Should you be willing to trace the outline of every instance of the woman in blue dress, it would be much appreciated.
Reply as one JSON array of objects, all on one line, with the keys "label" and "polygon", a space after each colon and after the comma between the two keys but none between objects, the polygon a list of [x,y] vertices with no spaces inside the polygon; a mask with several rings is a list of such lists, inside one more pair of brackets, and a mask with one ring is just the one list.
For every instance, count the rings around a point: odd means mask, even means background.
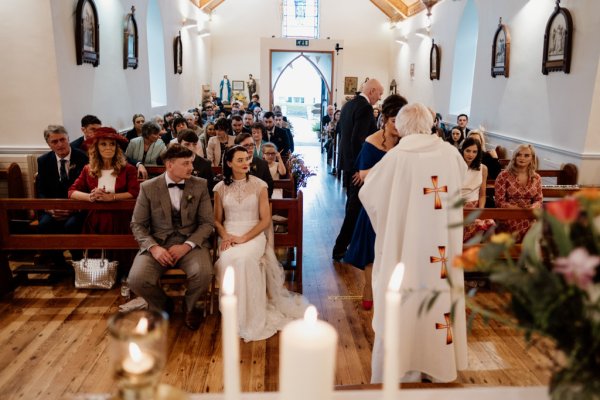
[{"label": "woman in blue dress", "polygon": [[[383,125],[381,129],[366,138],[356,162],[360,177],[363,182],[372,167],[391,149],[399,142],[400,137],[395,125],[396,116],[402,107],[407,104],[407,100],[400,95],[392,94],[384,100],[381,111],[383,120]],[[362,305],[365,310],[369,310],[373,307],[371,280],[372,268],[374,257],[375,233],[365,209],[361,208],[355,227],[352,239],[344,258],[345,262],[365,271],[365,285],[363,291]]]}]

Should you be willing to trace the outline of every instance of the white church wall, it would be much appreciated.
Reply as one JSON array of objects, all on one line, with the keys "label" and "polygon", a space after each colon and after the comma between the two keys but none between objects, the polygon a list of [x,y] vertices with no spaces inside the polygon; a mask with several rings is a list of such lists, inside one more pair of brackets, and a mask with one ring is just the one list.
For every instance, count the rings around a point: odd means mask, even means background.
[{"label": "white church wall", "polygon": [[52,19],[50,3],[37,0],[0,1],[0,13],[2,20],[0,27],[0,52],[3,56],[3,60],[0,64],[0,114],[3,122],[0,144],[3,148],[13,148],[32,145],[43,142],[42,135],[43,129],[50,121],[62,121],[62,114],[56,57],[52,31]]},{"label": "white church wall", "polygon": [[[600,154],[597,133],[591,126],[592,101],[597,74],[600,49],[600,43],[596,40],[600,24],[600,2],[592,0],[563,0],[560,5],[570,10],[574,24],[574,39],[570,74],[554,72],[544,76],[541,72],[543,40],[546,23],[554,8],[554,2],[542,0],[508,0],[500,1],[476,0],[479,28],[475,73],[469,125],[473,127],[483,126],[490,133],[490,142],[503,145],[510,149],[522,142],[529,142],[535,145],[544,167],[557,167],[566,162],[574,162],[582,168],[580,183],[600,183],[590,180],[599,167]],[[408,44],[396,47],[394,57],[396,64],[394,73],[400,76],[401,87],[411,101],[421,101],[441,112],[447,121],[454,122],[456,116],[448,113],[451,69],[454,58],[454,39],[465,2],[441,2],[433,8],[432,35],[442,48],[441,81],[429,81],[429,42],[426,47],[415,35],[414,31],[424,25],[424,15],[418,16],[401,28],[407,30]],[[511,37],[510,78],[492,78],[490,72],[492,40],[500,18],[509,26]],[[414,81],[407,77],[410,63],[416,63]],[[395,36],[402,36],[401,32],[395,32]]]},{"label": "white church wall", "polygon": [[320,40],[310,40],[310,47],[295,47],[295,39],[281,38],[281,22],[279,0],[227,0],[220,5],[213,14],[210,29],[212,33],[212,67],[213,75],[210,83],[213,89],[218,90],[220,81],[226,73],[230,80],[248,80],[248,74],[252,73],[258,84],[259,93],[264,104],[268,103],[269,50],[333,51],[337,42],[343,49],[334,58],[337,80],[337,96],[333,95],[340,107],[343,101],[343,76],[357,76],[361,83],[366,77],[379,79],[386,88],[389,82],[389,41],[392,35],[385,15],[369,2],[361,0],[344,0],[343,5],[337,0],[320,0]]},{"label": "white church wall", "polygon": [[[30,151],[46,149],[41,133],[47,124],[56,123],[65,125],[73,140],[80,135],[80,118],[86,114],[96,114],[105,125],[110,125],[120,130],[132,126],[131,118],[134,113],[143,113],[147,118],[175,109],[185,110],[198,104],[201,98],[201,80],[209,74],[210,39],[197,40],[198,28],[182,29],[183,61],[183,74],[177,76],[173,71],[173,39],[181,28],[183,18],[202,19],[200,11],[187,0],[158,0],[163,26],[167,97],[167,106],[153,107],[151,103],[147,54],[147,0],[133,0],[126,4],[118,0],[96,1],[100,27],[100,65],[95,68],[90,65],[76,65],[74,31],[75,1],[53,0],[49,2],[10,0],[1,3],[3,19],[11,23],[0,26],[4,54],[13,54],[22,60],[0,75],[4,80],[12,76],[12,89],[2,94],[1,108],[13,107],[8,120],[10,131],[19,133],[19,140],[15,150],[8,148],[14,141],[7,136],[0,136],[0,151]],[[139,65],[137,69],[123,69],[122,64],[124,17],[135,5],[139,37]],[[31,28],[23,29],[23,23],[31,20]],[[24,117],[27,122],[25,130],[23,124]]]}]

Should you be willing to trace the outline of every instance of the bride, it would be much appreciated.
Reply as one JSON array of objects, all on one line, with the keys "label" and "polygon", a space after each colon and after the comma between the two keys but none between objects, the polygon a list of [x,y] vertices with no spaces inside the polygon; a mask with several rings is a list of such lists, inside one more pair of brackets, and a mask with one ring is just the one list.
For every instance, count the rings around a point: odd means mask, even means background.
[{"label": "bride", "polygon": [[267,339],[273,335],[292,319],[301,318],[308,304],[301,295],[289,292],[284,286],[284,272],[275,256],[273,248],[273,235],[266,183],[258,178],[249,174],[252,155],[242,146],[234,146],[226,151],[223,162],[223,170],[224,180],[214,187],[215,226],[220,239],[219,250],[221,254],[216,264],[220,283],[227,265],[235,269],[235,287],[238,300],[238,314],[239,334],[246,342]]}]

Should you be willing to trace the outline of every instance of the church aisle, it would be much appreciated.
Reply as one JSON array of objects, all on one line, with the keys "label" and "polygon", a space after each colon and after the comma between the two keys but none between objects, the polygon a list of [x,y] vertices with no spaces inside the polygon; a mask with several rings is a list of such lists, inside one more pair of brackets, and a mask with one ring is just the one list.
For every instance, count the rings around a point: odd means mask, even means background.
[{"label": "church aisle", "polygon": [[[0,300],[0,399],[68,398],[70,394],[85,392],[107,392],[113,389],[111,372],[108,367],[109,358],[106,319],[116,311],[121,300],[118,288],[107,291],[75,290],[69,280],[50,286],[20,286],[11,296]],[[318,146],[299,146],[297,151],[303,154],[307,165],[318,166],[317,176],[311,177],[304,191],[304,294],[318,309],[320,317],[333,325],[340,334],[335,379],[335,385],[356,385],[370,383],[370,363],[373,334],[370,321],[373,312],[361,310],[360,300],[363,282],[362,272],[345,264],[331,262],[331,250],[342,220],[345,197],[340,182],[331,175]],[[469,336],[469,370],[459,373],[459,383],[476,385],[511,385],[520,386],[546,384],[548,380],[550,363],[543,346],[526,347],[518,332],[495,323],[486,326],[478,317]],[[197,332],[190,331],[183,325],[183,315],[179,311],[170,322],[168,343],[168,361],[161,381],[191,392],[219,392],[223,391],[220,320],[218,312],[209,316]],[[279,334],[265,341],[241,344],[241,377],[243,391],[273,391],[278,389]],[[482,293],[479,301],[487,307],[500,307],[507,300],[494,292]]]}]

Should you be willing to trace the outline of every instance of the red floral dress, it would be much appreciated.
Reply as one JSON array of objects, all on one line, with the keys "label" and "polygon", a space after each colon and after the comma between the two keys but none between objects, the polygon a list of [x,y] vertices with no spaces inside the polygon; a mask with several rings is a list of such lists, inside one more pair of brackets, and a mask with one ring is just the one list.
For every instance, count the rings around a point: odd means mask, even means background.
[{"label": "red floral dress", "polygon": [[[525,185],[521,185],[514,174],[507,170],[503,170],[498,176],[495,181],[495,203],[497,208],[514,208],[515,206],[521,208],[541,208],[543,199],[541,178],[536,172]],[[534,221],[532,220],[508,220],[500,223],[498,231],[507,231],[513,233],[517,242],[521,242],[524,236]]]}]

